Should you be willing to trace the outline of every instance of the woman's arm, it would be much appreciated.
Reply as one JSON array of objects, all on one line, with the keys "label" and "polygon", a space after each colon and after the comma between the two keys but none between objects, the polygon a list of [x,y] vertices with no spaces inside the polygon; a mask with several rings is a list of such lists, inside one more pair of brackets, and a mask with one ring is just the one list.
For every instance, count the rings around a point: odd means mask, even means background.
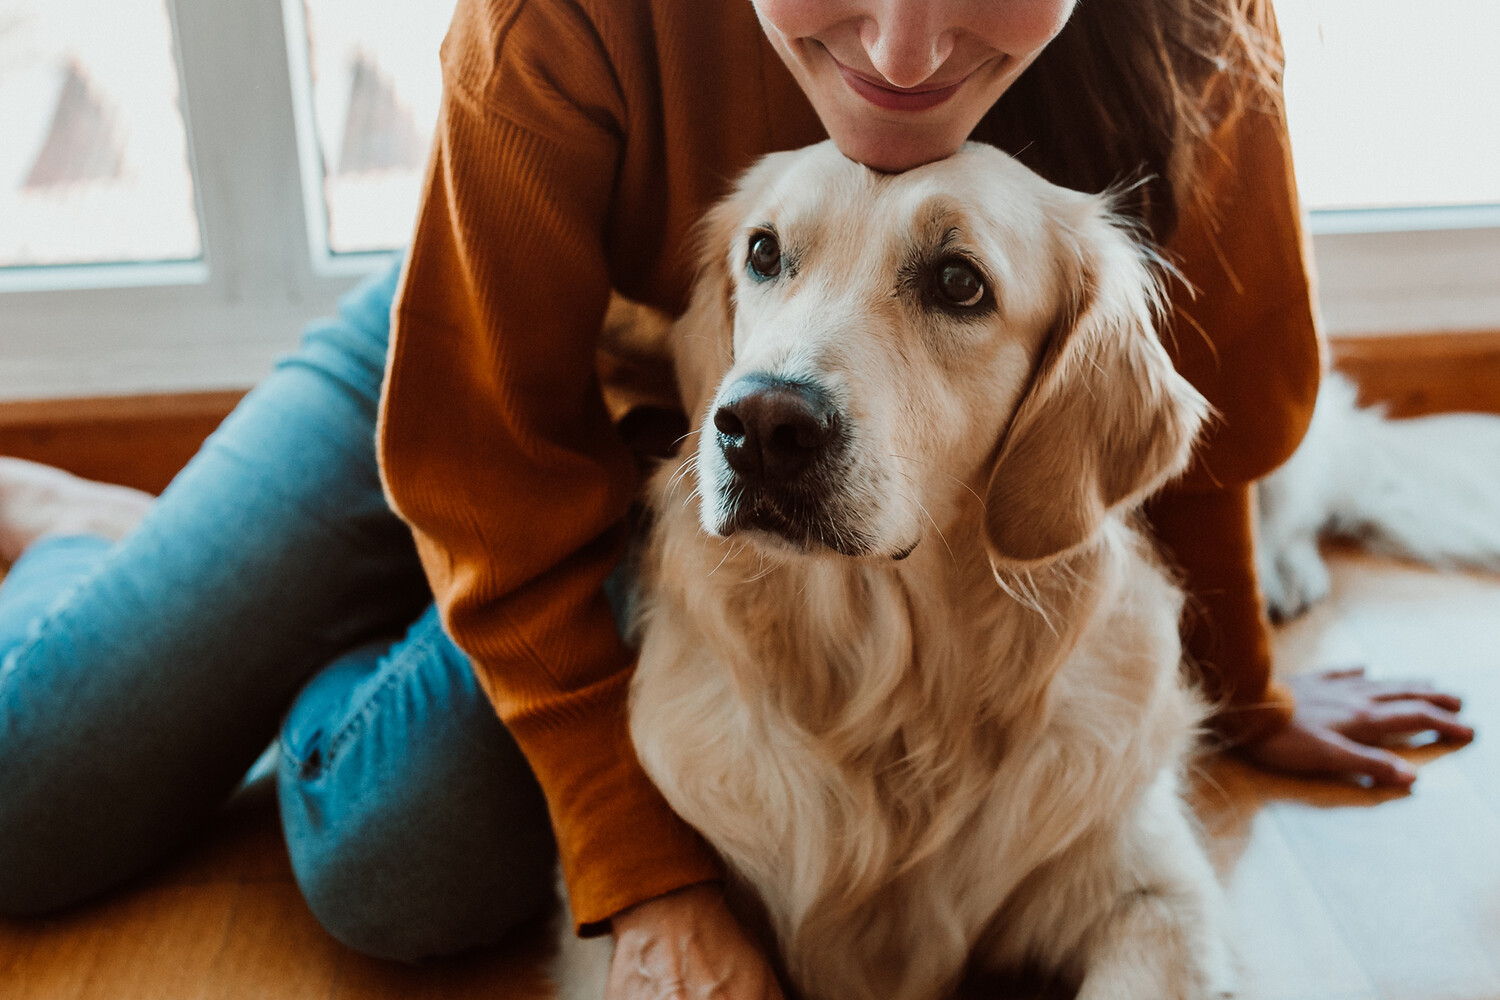
[{"label": "woman's arm", "polygon": [[1188,475],[1153,500],[1146,511],[1157,535],[1181,569],[1190,598],[1186,637],[1188,657],[1199,667],[1216,712],[1212,723],[1221,734],[1263,766],[1296,773],[1365,775],[1378,783],[1408,785],[1416,774],[1395,755],[1371,745],[1393,735],[1433,727],[1449,739],[1466,739],[1472,733],[1454,718],[1458,700],[1417,684],[1376,684],[1344,671],[1299,677],[1291,688],[1274,680],[1271,643],[1255,570],[1252,483],[1290,457],[1310,421],[1322,364],[1321,340],[1315,319],[1309,245],[1302,228],[1280,95],[1257,94],[1224,120],[1203,160],[1197,197],[1184,198],[1183,223],[1168,249],[1187,282],[1174,287],[1172,333],[1167,344],[1179,369],[1210,399],[1218,414]]},{"label": "woman's arm", "polygon": [[1294,713],[1290,693],[1273,679],[1269,633],[1255,575],[1252,483],[1290,457],[1309,424],[1322,368],[1322,347],[1314,309],[1309,250],[1303,233],[1280,94],[1236,94],[1227,76],[1217,81],[1222,121],[1199,157],[1193,182],[1181,194],[1181,223],[1167,249],[1182,278],[1173,282],[1168,347],[1178,368],[1216,409],[1188,474],[1148,504],[1147,515],[1158,537],[1182,571],[1190,597],[1185,636],[1188,658],[1202,671],[1206,692],[1215,708],[1214,726],[1233,743],[1252,742],[1285,727]]},{"label": "woman's arm", "polygon": [[1213,713],[1211,724],[1231,745],[1249,744],[1285,728],[1294,714],[1294,702],[1289,691],[1274,679],[1269,631],[1258,592],[1253,559],[1253,527],[1249,485],[1197,491],[1170,489],[1155,497],[1146,510],[1155,535],[1170,554],[1189,598],[1184,623],[1184,643],[1188,661],[1196,668]]},{"label": "woman's arm", "polygon": [[394,310],[394,335],[379,433],[383,473],[392,504],[411,525],[446,626],[473,660],[486,691],[525,752],[547,796],[576,919],[588,929],[632,904],[719,874],[712,854],[657,794],[635,758],[626,729],[625,704],[631,661],[600,588],[622,551],[622,518],[633,489],[632,464],[609,424],[594,376],[594,346],[611,282],[602,244],[613,197],[624,110],[595,28],[570,3],[462,4],[443,50],[445,97],[417,228]]}]

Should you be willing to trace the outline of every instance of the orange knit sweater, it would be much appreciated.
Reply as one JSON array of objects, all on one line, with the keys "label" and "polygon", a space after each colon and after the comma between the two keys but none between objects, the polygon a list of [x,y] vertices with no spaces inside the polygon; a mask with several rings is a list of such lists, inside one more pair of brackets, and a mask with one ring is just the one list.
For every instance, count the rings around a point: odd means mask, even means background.
[{"label": "orange knit sweater", "polygon": [[[682,311],[692,275],[691,231],[699,215],[756,156],[824,139],[818,118],[759,30],[751,4],[669,0],[461,0],[442,53],[445,93],[426,190],[394,313],[394,336],[379,433],[383,472],[392,504],[411,525],[445,621],[535,769],[548,798],[576,918],[587,931],[630,904],[719,873],[711,851],[668,808],[638,766],[627,736],[624,704],[633,657],[619,639],[600,586],[621,553],[623,514],[635,488],[632,463],[607,420],[594,369],[595,340],[611,288],[670,313]],[[1225,704],[1224,727],[1241,736],[1276,726],[1286,718],[1286,699],[1270,682],[1270,662],[1251,560],[1250,482],[1284,460],[1305,431],[1321,363],[1282,121],[1257,112],[1226,129],[1206,180],[1215,222],[1187,213],[1171,249],[1199,295],[1178,295],[1173,357],[1222,415],[1188,479],[1152,505],[1150,516],[1205,611],[1189,642]]]}]

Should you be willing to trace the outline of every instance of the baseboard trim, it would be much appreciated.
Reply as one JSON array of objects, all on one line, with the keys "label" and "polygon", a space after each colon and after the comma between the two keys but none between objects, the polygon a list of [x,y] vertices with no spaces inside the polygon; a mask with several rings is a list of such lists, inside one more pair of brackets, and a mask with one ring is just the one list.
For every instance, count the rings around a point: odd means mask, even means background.
[{"label": "baseboard trim", "polygon": [[159,493],[245,394],[237,391],[0,402],[0,454],[52,464],[83,476]]},{"label": "baseboard trim", "polygon": [[1333,366],[1351,376],[1360,386],[1362,403],[1383,403],[1393,415],[1405,417],[1430,413],[1462,411],[1500,413],[1500,330],[1389,335],[1345,336],[1331,340]]}]

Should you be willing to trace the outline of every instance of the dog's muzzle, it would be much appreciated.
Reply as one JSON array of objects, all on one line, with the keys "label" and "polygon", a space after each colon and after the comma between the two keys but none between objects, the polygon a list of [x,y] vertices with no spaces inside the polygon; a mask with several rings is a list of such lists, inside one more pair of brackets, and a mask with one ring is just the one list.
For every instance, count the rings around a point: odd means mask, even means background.
[{"label": "dog's muzzle", "polygon": [[728,466],[745,487],[788,486],[812,474],[841,441],[837,411],[825,393],[815,385],[753,373],[737,380],[721,399],[712,419]]},{"label": "dog's muzzle", "polygon": [[725,493],[734,498],[727,529],[757,528],[778,534],[800,544],[827,542],[830,527],[836,535],[838,517],[828,510],[846,450],[846,435],[836,406],[824,389],[807,382],[755,373],[738,378],[721,396],[712,418],[720,449],[732,476]]}]

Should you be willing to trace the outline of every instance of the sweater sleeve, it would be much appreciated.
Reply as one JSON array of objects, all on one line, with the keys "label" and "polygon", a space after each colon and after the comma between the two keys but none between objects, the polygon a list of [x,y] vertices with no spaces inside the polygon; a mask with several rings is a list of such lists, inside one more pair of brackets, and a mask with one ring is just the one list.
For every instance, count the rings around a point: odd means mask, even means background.
[{"label": "sweater sleeve", "polygon": [[720,873],[709,849],[669,808],[642,770],[629,741],[625,710],[633,657],[621,641],[600,586],[621,555],[623,517],[634,486],[632,464],[609,424],[594,372],[594,347],[611,283],[603,245],[618,162],[622,106],[595,28],[571,5],[495,0],[463,0],[443,49],[444,91],[437,136],[413,241],[393,313],[393,339],[379,431],[383,476],[392,505],[409,522],[447,628],[471,658],[486,691],[534,769],[547,798],[575,918],[587,934],[626,906]]},{"label": "sweater sleeve", "polygon": [[1197,179],[1203,196],[1189,201],[1169,250],[1184,279],[1173,288],[1173,320],[1167,346],[1178,368],[1212,403],[1217,412],[1189,472],[1148,505],[1147,514],[1158,537],[1182,571],[1190,597],[1186,636],[1187,654],[1203,673],[1206,690],[1216,706],[1215,727],[1233,743],[1250,742],[1285,725],[1293,711],[1289,693],[1273,679],[1269,633],[1255,572],[1253,482],[1289,458],[1310,422],[1322,365],[1322,345],[1315,317],[1309,249],[1302,226],[1280,97],[1252,101],[1217,128]]}]

